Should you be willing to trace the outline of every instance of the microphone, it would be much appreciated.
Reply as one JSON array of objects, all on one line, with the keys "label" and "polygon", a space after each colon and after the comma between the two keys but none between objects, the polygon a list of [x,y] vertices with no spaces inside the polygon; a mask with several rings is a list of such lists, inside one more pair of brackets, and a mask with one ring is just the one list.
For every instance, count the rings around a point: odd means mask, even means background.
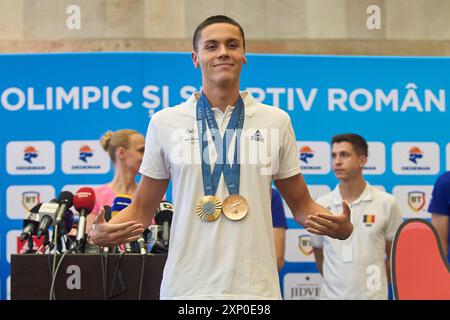
[{"label": "microphone", "polygon": [[71,230],[74,224],[74,215],[72,211],[73,210],[67,209],[64,214],[63,214],[60,222],[58,225],[62,233],[69,233]]},{"label": "microphone", "polygon": [[88,187],[83,187],[78,190],[75,194],[73,200],[73,204],[75,208],[79,213],[79,217],[77,234],[76,239],[77,242],[80,246],[82,252],[84,252],[84,245],[86,238],[86,218],[88,214],[90,214],[94,207],[96,201],[95,192],[92,188]]},{"label": "microphone", "polygon": [[[132,203],[132,199],[130,195],[124,194],[117,194],[117,195],[113,201],[113,203],[111,209],[112,212],[111,215],[113,217],[119,213],[121,211],[127,207]],[[125,250],[127,253],[131,253],[132,249],[130,243],[125,243]]]},{"label": "microphone", "polygon": [[68,191],[62,191],[59,196],[58,201],[60,205],[56,217],[56,224],[60,224],[63,217],[68,209],[72,207],[73,203],[73,197],[74,197],[72,193]]},{"label": "microphone", "polygon": [[23,222],[23,231],[20,236],[20,241],[22,241],[26,240],[30,238],[34,235],[36,235],[39,224],[40,218],[39,214],[39,210],[42,204],[43,203],[38,203],[40,204],[35,205],[28,213]]},{"label": "microphone", "polygon": [[147,252],[146,247],[145,240],[142,234],[139,239],[137,241],[139,245],[140,254],[143,255],[145,255]]},{"label": "microphone", "polygon": [[107,205],[104,205],[103,207],[105,211],[105,221],[108,222],[109,222],[112,217],[112,210],[111,206]]},{"label": "microphone", "polygon": [[45,234],[48,234],[48,229],[53,225],[57,211],[58,211],[59,205],[56,199],[52,199],[49,203],[43,203],[40,208],[39,210],[39,214],[41,218],[38,229],[37,233],[37,237],[40,238]]},{"label": "microphone", "polygon": [[170,228],[172,220],[173,214],[173,207],[171,203],[166,201],[161,201],[157,210],[157,212],[155,216],[155,221],[157,224],[162,226],[162,238],[164,246],[168,247],[169,243],[170,233]]},{"label": "microphone", "polygon": [[[105,211],[105,221],[108,222],[112,217],[112,213],[111,206],[107,205],[104,205],[103,207]],[[103,249],[103,253],[106,254],[108,254],[111,249],[108,247],[104,247]]]}]

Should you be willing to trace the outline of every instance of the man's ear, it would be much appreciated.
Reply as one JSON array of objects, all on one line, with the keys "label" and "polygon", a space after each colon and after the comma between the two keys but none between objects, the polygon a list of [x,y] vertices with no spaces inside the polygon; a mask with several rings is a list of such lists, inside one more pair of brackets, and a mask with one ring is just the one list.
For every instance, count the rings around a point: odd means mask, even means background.
[{"label": "man's ear", "polygon": [[368,161],[368,157],[364,155],[362,156],[360,156],[360,167],[364,167],[367,163]]},{"label": "man's ear", "polygon": [[198,68],[199,64],[197,54],[195,51],[192,51],[191,54],[193,63],[195,68]]},{"label": "man's ear", "polygon": [[247,59],[245,55],[244,53],[244,55],[243,64],[247,64]]}]

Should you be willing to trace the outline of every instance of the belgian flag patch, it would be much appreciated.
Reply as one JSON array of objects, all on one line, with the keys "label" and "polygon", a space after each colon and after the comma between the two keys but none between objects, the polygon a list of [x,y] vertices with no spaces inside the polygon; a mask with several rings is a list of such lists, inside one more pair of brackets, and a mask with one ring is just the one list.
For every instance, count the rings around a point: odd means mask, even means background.
[{"label": "belgian flag patch", "polygon": [[375,223],[375,215],[373,214],[367,214],[363,216],[363,223],[367,225],[370,225]]}]

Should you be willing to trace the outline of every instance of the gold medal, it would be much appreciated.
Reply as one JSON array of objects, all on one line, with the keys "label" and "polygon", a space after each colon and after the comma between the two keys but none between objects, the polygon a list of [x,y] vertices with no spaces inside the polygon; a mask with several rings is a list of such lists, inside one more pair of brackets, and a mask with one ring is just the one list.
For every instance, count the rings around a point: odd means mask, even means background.
[{"label": "gold medal", "polygon": [[246,199],[239,195],[235,194],[233,195],[229,195],[223,202],[223,212],[226,217],[231,220],[236,220],[234,221],[240,220],[246,216],[249,208]]},{"label": "gold medal", "polygon": [[196,207],[196,211],[199,218],[207,222],[215,221],[220,215],[222,211],[222,206],[221,202],[219,198],[215,196],[210,195],[208,196],[202,196],[197,203]]}]

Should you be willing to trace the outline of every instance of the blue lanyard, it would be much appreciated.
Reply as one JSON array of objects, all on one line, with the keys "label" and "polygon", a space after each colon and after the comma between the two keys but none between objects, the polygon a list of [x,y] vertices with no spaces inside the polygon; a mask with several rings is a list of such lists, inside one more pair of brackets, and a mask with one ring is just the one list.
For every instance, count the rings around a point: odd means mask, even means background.
[{"label": "blue lanyard", "polygon": [[[238,108],[239,103],[242,103],[242,106],[240,106],[239,117],[237,125],[235,147],[233,164],[231,167],[228,161],[228,156],[226,159],[223,171],[227,187],[230,195],[235,194],[239,194],[240,180],[240,164],[238,160],[239,156],[240,148],[240,139],[245,118],[244,105],[242,100],[240,96],[235,108]],[[233,135],[227,136],[227,133],[224,137],[224,146],[227,145],[227,151]]]},{"label": "blue lanyard", "polygon": [[[239,182],[240,166],[238,163],[239,138],[243,127],[244,119],[244,104],[240,95],[233,111],[225,132],[224,139],[221,135],[216,121],[214,117],[209,103],[205,95],[202,94],[197,104],[196,113],[197,124],[199,135],[203,184],[205,195],[215,195],[222,172],[224,172],[225,181],[230,194],[237,194],[239,191]],[[212,176],[209,157],[207,136],[205,131],[207,130],[205,120],[208,124],[217,152],[217,160],[214,166]],[[234,164],[232,168],[228,163],[228,159],[227,154],[232,138],[237,128],[238,133],[236,138],[234,158]]]}]

